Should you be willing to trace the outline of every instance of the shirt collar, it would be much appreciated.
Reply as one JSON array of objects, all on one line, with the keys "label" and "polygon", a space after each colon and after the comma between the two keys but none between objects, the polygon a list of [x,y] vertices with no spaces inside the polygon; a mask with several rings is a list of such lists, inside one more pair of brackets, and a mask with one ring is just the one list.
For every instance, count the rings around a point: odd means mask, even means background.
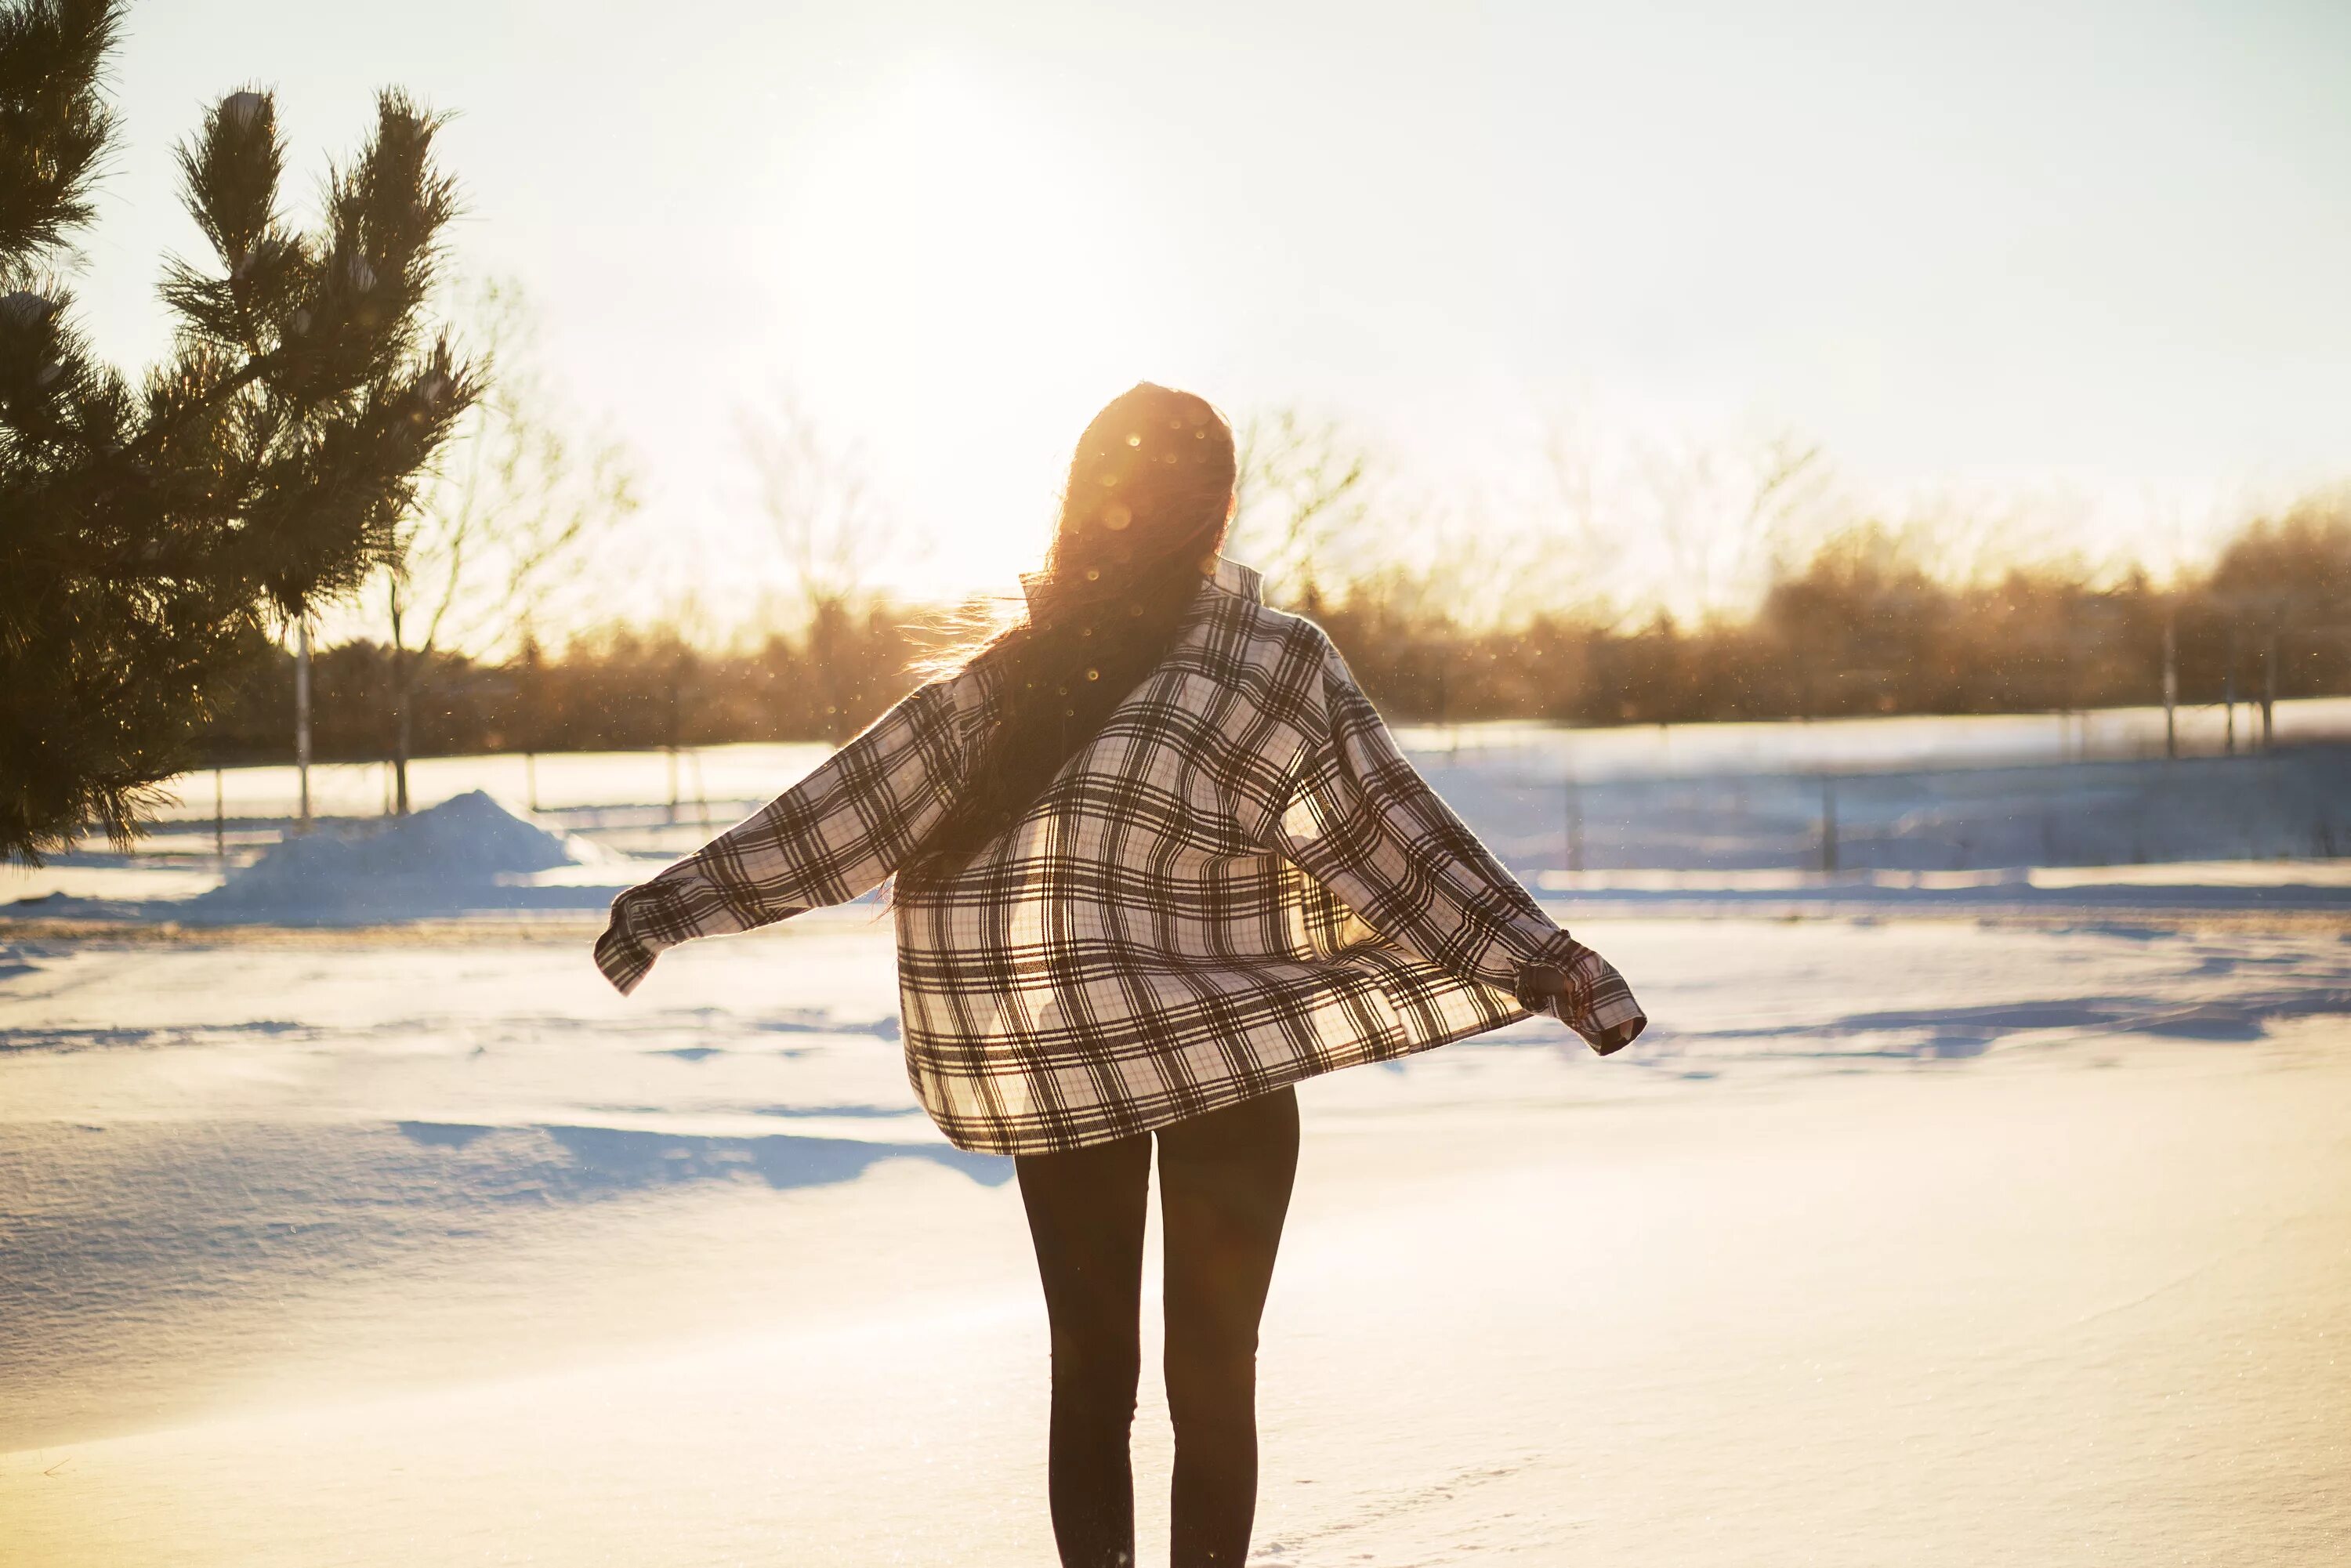
[{"label": "shirt collar", "polygon": [[1254,569],[1219,554],[1216,559],[1211,580],[1218,589],[1253,602],[1262,602],[1262,575]]},{"label": "shirt collar", "polygon": [[1046,580],[1046,573],[1041,570],[1020,573],[1019,578],[1022,592],[1029,613],[1032,618],[1037,614],[1039,591]]}]

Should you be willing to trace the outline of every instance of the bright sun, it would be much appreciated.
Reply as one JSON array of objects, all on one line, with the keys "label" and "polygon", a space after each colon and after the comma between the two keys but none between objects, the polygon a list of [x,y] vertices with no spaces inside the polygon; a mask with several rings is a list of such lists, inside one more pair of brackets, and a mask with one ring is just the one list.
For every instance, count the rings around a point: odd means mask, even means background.
[{"label": "bright sun", "polygon": [[959,67],[934,63],[901,75],[839,116],[805,147],[803,173],[778,216],[780,315],[789,324],[781,377],[821,421],[857,444],[913,528],[936,536],[928,563],[941,580],[1005,580],[1019,552],[1038,545],[1058,470],[1082,423],[1101,402],[1140,377],[1170,375],[1168,349],[1183,336],[1144,233],[1146,214],[1097,150],[1038,118],[1000,88]]}]

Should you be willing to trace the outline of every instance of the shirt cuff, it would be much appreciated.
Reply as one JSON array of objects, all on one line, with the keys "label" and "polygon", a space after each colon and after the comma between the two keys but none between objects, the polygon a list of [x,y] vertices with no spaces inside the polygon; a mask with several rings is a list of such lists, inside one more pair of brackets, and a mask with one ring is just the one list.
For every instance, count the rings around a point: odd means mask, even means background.
[{"label": "shirt cuff", "polygon": [[1612,1054],[1638,1038],[1648,1020],[1621,974],[1596,952],[1561,932],[1538,957],[1522,966],[1515,989],[1520,1003],[1531,1012],[1561,1018],[1600,1055]]},{"label": "shirt cuff", "polygon": [[653,967],[657,953],[630,931],[624,912],[616,901],[609,925],[594,945],[595,962],[609,982],[624,996],[632,992]]}]

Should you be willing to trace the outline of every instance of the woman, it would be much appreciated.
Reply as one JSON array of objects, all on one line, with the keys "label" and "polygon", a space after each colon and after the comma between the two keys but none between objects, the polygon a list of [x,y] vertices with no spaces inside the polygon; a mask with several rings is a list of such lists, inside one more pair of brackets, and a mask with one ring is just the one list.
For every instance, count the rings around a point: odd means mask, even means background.
[{"label": "woman", "polygon": [[853,899],[892,876],[909,1076],[924,1104],[956,1146],[1013,1155],[1042,1280],[1052,1336],[1050,1503],[1062,1563],[1085,1568],[1134,1561],[1128,1438],[1137,1388],[1140,1277],[1151,1152],[1157,1143],[1165,1237],[1165,1379],[1176,1439],[1172,1560],[1176,1568],[1244,1562],[1256,1498],[1256,1337],[1295,1171],[1300,1131],[1292,1084],[1319,1072],[1411,1053],[1541,1012],[1561,1017],[1604,1054],[1631,1041],[1646,1021],[1616,971],[1555,925],[1411,768],[1320,627],[1261,604],[1257,574],[1218,555],[1235,506],[1230,428],[1202,399],[1145,382],[1111,402],[1081,438],[1046,566],[1025,580],[1027,615],[911,695],[770,806],[617,901],[595,956],[616,987],[632,989],[664,947]]}]

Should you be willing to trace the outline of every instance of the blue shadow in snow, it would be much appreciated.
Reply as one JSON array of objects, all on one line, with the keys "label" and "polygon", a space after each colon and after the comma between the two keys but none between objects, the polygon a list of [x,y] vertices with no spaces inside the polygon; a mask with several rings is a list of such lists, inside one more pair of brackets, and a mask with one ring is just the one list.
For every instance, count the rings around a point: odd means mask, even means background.
[{"label": "blue shadow in snow", "polygon": [[2150,998],[2123,998],[2038,1000],[1991,1005],[1860,1012],[1821,1022],[1688,1031],[1678,1038],[1700,1043],[1725,1040],[1791,1040],[1871,1034],[1915,1034],[1916,1041],[1868,1051],[1824,1050],[1817,1053],[1775,1051],[1779,1056],[1813,1054],[1841,1062],[1862,1059],[1963,1059],[1980,1055],[2011,1033],[2041,1030],[2073,1030],[2122,1036],[2134,1034],[2220,1043],[2242,1043],[2262,1039],[2273,1020],[2351,1014],[2351,989],[2328,987],[2296,992],[2260,994],[2199,1003],[2168,1003]]},{"label": "blue shadow in snow", "polygon": [[643,1190],[707,1180],[737,1180],[752,1176],[780,1191],[852,1182],[882,1160],[912,1158],[937,1164],[991,1187],[1010,1180],[1014,1165],[1008,1157],[973,1153],[941,1144],[878,1142],[780,1134],[755,1137],[715,1137],[592,1126],[498,1127],[422,1122],[397,1122],[402,1135],[423,1146],[464,1150],[484,1142],[516,1138],[551,1142],[563,1155],[558,1186],[573,1188]]}]

